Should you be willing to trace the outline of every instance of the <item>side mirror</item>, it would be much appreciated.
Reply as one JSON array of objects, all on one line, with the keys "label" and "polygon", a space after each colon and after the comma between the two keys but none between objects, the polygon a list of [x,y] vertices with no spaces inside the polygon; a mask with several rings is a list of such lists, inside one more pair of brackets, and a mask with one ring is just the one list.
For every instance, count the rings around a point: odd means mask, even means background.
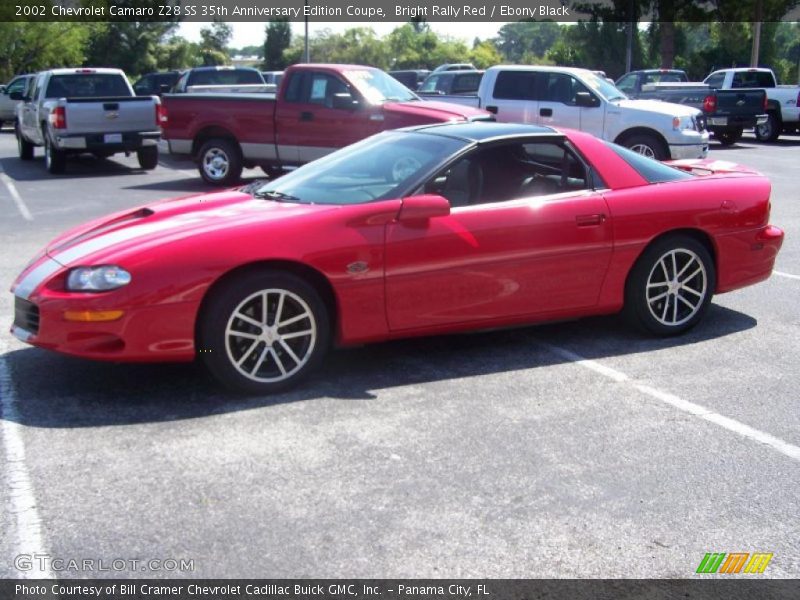
[{"label": "side mirror", "polygon": [[576,105],[580,107],[597,107],[600,103],[598,99],[593,95],[589,92],[577,92],[576,97]]},{"label": "side mirror", "polygon": [[19,91],[14,91],[9,94],[9,98],[16,101],[22,101],[26,99],[23,95],[23,93]]},{"label": "side mirror", "polygon": [[359,105],[358,101],[354,99],[350,93],[343,92],[334,94],[332,98],[332,108],[336,109],[351,110],[356,110]]},{"label": "side mirror", "polygon": [[398,221],[402,222],[425,221],[435,217],[448,216],[451,208],[449,201],[445,198],[439,195],[433,194],[425,194],[423,195],[414,196],[403,198],[402,205],[398,217]]}]

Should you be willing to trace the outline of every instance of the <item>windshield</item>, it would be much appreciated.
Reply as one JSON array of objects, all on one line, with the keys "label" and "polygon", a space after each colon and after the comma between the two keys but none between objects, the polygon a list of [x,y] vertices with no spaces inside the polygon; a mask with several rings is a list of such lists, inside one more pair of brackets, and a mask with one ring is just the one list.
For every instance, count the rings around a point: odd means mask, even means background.
[{"label": "windshield", "polygon": [[415,94],[395,79],[382,71],[375,69],[344,70],[344,75],[367,101],[373,104],[381,104],[388,101],[414,101],[419,99]]},{"label": "windshield", "polygon": [[373,136],[306,165],[253,191],[247,190],[255,196],[285,202],[345,205],[397,198],[407,193],[410,186],[419,185],[420,179],[471,142],[463,140],[423,133],[391,131]]},{"label": "windshield", "polygon": [[127,84],[123,76],[119,74],[83,73],[67,74],[54,75],[50,78],[45,95],[46,98],[83,98],[132,96]]},{"label": "windshield", "polygon": [[609,101],[624,99],[628,98],[615,84],[593,73],[589,72],[583,74],[583,81],[596,92],[598,93]]}]

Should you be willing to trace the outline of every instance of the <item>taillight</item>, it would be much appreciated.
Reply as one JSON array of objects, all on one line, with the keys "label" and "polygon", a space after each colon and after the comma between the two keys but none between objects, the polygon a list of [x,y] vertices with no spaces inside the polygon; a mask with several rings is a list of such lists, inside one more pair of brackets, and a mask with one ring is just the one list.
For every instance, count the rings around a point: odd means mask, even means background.
[{"label": "taillight", "polygon": [[717,98],[713,95],[709,95],[704,98],[703,105],[703,111],[707,113],[712,113],[716,111],[717,103]]},{"label": "taillight", "polygon": [[166,125],[168,120],[167,112],[165,106],[159,103],[158,105],[157,103],[155,108],[156,114],[156,121],[157,125],[162,126]]},{"label": "taillight", "polygon": [[51,124],[54,129],[66,129],[67,126],[66,121],[66,116],[65,107],[61,106],[58,106],[53,109],[49,116],[49,119]]},{"label": "taillight", "polygon": [[800,91],[796,100],[796,106],[800,107]]},{"label": "taillight", "polygon": [[[763,110],[766,112],[768,108],[768,99],[766,93],[764,94],[763,105]],[[800,92],[798,95],[798,99],[800,100]]]}]

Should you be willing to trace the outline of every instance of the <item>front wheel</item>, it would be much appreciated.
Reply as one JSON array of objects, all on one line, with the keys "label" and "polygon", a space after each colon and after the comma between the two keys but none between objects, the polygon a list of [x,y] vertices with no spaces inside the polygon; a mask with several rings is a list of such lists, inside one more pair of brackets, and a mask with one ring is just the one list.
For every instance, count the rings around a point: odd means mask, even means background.
[{"label": "front wheel", "polygon": [[243,168],[242,161],[238,146],[234,142],[224,139],[212,139],[202,146],[199,153],[199,171],[202,178],[209,184],[223,186],[229,186],[238,182]]},{"label": "front wheel", "polygon": [[15,128],[16,139],[17,141],[19,158],[22,160],[32,160],[34,156],[34,145],[25,139],[22,135],[18,125]]},{"label": "front wheel", "polygon": [[716,285],[716,277],[714,263],[706,247],[695,239],[684,235],[673,235],[655,242],[641,256],[630,273],[626,287],[625,310],[631,323],[644,331],[661,336],[669,336],[683,333],[697,324],[706,312]]},{"label": "front wheel", "polygon": [[59,174],[64,173],[66,166],[66,154],[62,151],[52,147],[52,143],[48,135],[44,134],[45,165],[48,172],[52,174]]},{"label": "front wheel", "polygon": [[322,361],[330,343],[330,323],[327,309],[318,292],[306,281],[291,274],[275,271],[260,271],[238,277],[214,292],[200,317],[198,351],[211,373],[225,386],[239,392],[256,394],[271,393],[296,385],[310,374]]},{"label": "front wheel", "polygon": [[137,150],[137,157],[140,167],[145,170],[151,170],[155,169],[158,163],[158,146],[146,146]]},{"label": "front wheel", "polygon": [[777,140],[781,132],[781,122],[775,112],[769,112],[767,120],[763,125],[757,125],[755,129],[755,136],[757,140],[764,142],[773,142]]},{"label": "front wheel", "polygon": [[622,145],[633,151],[653,159],[663,161],[669,159],[669,153],[663,142],[654,135],[645,133],[632,135],[624,140]]}]

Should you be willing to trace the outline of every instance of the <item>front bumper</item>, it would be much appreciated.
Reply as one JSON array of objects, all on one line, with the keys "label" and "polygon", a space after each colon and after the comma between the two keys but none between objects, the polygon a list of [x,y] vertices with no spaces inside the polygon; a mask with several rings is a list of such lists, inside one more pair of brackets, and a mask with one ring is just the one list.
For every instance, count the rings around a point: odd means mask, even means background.
[{"label": "front bumper", "polygon": [[[670,155],[672,160],[706,158],[709,148],[709,142],[710,136],[709,132],[704,130],[700,131],[696,129],[684,129],[684,130],[672,132],[672,136],[667,136]],[[696,127],[700,128],[699,123]]]},{"label": "front bumper", "polygon": [[747,129],[756,127],[756,126],[765,124],[768,118],[766,114],[760,115],[745,115],[717,117],[706,117],[706,127],[712,131],[733,131],[741,129]]}]

